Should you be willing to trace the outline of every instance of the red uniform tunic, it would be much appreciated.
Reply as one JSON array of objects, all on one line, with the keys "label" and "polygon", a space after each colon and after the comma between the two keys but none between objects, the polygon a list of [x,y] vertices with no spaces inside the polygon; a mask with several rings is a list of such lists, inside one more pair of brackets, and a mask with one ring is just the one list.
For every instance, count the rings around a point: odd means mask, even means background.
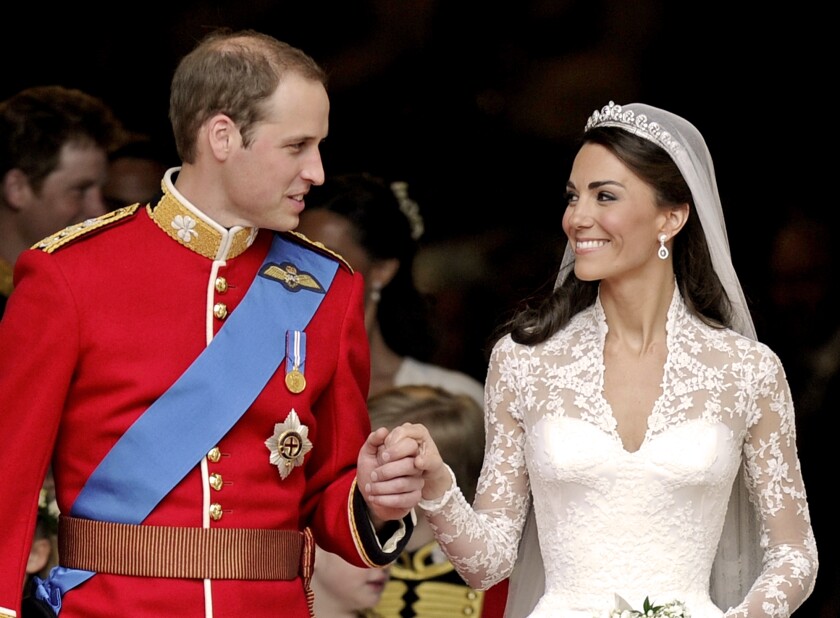
[{"label": "red uniform tunic", "polygon": [[[15,287],[0,325],[0,430],[4,445],[0,519],[0,608],[18,610],[42,480],[55,447],[53,463],[59,509],[67,514],[89,476],[129,426],[187,369],[243,298],[269,249],[272,232],[222,228],[170,195],[153,210],[142,206],[51,250],[34,249],[24,253],[17,262]],[[363,322],[363,281],[344,262],[306,330],[306,389],[295,395],[286,387],[282,365],[249,409],[217,445],[221,457],[201,460],[143,521],[148,525],[302,530],[309,525],[318,544],[356,564],[386,564],[400,552],[380,553],[368,524],[350,507],[358,452],[370,430],[365,401],[369,382],[369,354]],[[99,573],[64,596],[61,618],[188,617],[309,616],[302,581],[265,581],[147,578]],[[265,443],[294,408],[314,447],[286,479],[282,479]],[[288,237],[314,251],[322,250],[290,233]],[[144,466],[144,454],[138,453],[136,466]]]}]

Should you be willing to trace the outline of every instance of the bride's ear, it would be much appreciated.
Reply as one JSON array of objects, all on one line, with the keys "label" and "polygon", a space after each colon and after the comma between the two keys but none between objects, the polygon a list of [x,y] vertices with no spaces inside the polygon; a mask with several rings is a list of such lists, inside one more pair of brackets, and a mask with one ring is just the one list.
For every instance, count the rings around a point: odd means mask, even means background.
[{"label": "bride's ear", "polygon": [[688,203],[684,203],[669,209],[662,230],[670,238],[674,236],[680,231],[687,221],[690,215],[690,207]]}]

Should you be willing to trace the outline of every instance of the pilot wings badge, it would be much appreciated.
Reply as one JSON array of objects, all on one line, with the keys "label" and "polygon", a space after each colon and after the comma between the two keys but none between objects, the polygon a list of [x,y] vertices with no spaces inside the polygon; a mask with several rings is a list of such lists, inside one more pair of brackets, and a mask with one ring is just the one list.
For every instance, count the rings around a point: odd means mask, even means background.
[{"label": "pilot wings badge", "polygon": [[259,275],[265,278],[271,279],[280,282],[288,291],[297,292],[304,289],[325,295],[326,291],[318,280],[311,274],[300,270],[293,264],[286,262],[282,264],[269,263],[261,268]]}]

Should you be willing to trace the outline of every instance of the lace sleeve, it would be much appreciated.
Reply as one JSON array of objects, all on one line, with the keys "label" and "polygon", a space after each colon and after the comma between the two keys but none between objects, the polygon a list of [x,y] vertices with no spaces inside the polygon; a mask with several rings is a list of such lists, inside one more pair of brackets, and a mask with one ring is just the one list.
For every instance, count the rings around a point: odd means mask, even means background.
[{"label": "lace sleeve", "polygon": [[744,448],[744,470],[747,487],[758,512],[763,556],[761,572],[742,603],[725,614],[729,618],[744,618],[789,616],[810,594],[814,586],[818,564],[817,552],[796,447],[793,403],[783,369],[776,355],[768,351],[758,365],[757,388],[748,419],[748,432]]},{"label": "lace sleeve", "polygon": [[516,558],[518,544],[528,509],[530,492],[523,451],[525,439],[518,412],[520,408],[516,387],[515,357],[509,345],[497,345],[491,356],[488,369],[485,419],[486,441],[484,461],[477,488],[476,496],[472,509],[459,489],[436,504],[424,503],[425,514],[443,550],[464,580],[474,589],[486,589],[507,577],[513,568]]}]

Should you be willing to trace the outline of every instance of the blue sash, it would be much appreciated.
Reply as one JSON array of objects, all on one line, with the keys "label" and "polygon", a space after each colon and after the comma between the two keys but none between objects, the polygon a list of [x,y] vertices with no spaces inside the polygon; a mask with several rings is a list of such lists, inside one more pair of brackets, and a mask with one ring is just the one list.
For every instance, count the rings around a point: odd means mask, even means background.
[{"label": "blue sash", "polygon": [[[286,353],[286,332],[303,331],[318,308],[337,271],[338,262],[275,234],[268,255],[242,301],[209,344],[180,378],[140,416],[113,447],[89,478],[73,505],[70,514],[75,517],[120,523],[139,524],[229,430],[253,403],[282,362]],[[37,596],[51,605],[57,614],[60,610],[62,594],[93,576],[95,572],[59,567],[52,568],[48,580],[37,580]]]}]

